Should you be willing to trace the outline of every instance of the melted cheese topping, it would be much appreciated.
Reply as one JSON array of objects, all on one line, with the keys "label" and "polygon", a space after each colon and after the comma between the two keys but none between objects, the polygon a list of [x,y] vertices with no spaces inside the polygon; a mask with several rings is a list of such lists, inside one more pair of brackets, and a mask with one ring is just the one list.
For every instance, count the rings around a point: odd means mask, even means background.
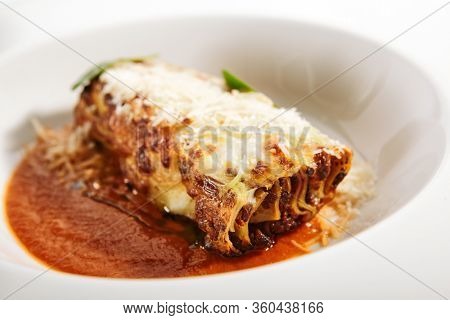
[{"label": "melted cheese topping", "polygon": [[[276,108],[271,99],[259,92],[242,93],[235,90],[227,91],[222,80],[191,69],[178,67],[155,60],[143,63],[123,63],[102,74],[99,80],[104,83],[103,91],[112,95],[114,102],[119,106],[115,112],[126,115],[135,114],[141,111],[131,101],[141,97],[144,106],[152,107],[151,121],[154,126],[161,124],[168,125],[176,125],[185,119],[189,119],[189,126],[181,126],[176,135],[180,147],[187,151],[194,149],[202,151],[202,156],[197,165],[205,174],[225,183],[230,181],[234,178],[225,169],[231,169],[242,177],[242,181],[250,181],[251,171],[261,162],[267,164],[271,169],[271,176],[264,182],[269,185],[278,178],[292,175],[303,165],[314,166],[313,155],[323,149],[332,154],[339,155],[342,147],[339,143],[330,139],[315,129],[294,109]],[[280,149],[283,156],[294,164],[288,170],[280,164]],[[269,148],[273,144],[277,149]]]},{"label": "melted cheese topping", "polygon": [[[138,95],[145,98],[147,104],[153,106],[160,106],[160,111],[152,119],[155,125],[164,120],[173,123],[188,118],[194,120],[201,126],[207,124],[213,126],[262,126],[269,122],[274,126],[283,126],[302,127],[311,126],[294,109],[286,111],[282,108],[275,108],[272,100],[263,94],[258,92],[241,93],[235,90],[230,92],[226,91],[222,80],[191,69],[173,66],[165,63],[152,61],[144,63],[125,63],[113,68],[102,74],[100,80],[105,83],[104,91],[113,95],[119,105],[134,98]],[[191,126],[195,126],[195,121]]]}]

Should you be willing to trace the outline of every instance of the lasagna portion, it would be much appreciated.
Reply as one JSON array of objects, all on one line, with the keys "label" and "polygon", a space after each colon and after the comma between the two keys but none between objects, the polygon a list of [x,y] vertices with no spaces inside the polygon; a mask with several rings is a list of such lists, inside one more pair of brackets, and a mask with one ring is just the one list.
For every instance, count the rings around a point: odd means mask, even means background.
[{"label": "lasagna portion", "polygon": [[321,208],[334,197],[336,188],[348,173],[351,165],[352,153],[349,148],[329,138],[313,127],[295,111],[277,107],[268,97],[245,86],[245,90],[235,88],[227,81],[193,70],[176,66],[154,59],[139,61],[120,61],[89,80],[83,90],[75,111],[76,125],[81,126],[88,124],[90,138],[103,146],[119,160],[121,171],[135,188],[146,194],[146,198],[163,211],[193,219],[204,234],[204,246],[225,255],[239,255],[249,250],[267,248],[272,245],[277,234],[285,233],[312,219]]}]

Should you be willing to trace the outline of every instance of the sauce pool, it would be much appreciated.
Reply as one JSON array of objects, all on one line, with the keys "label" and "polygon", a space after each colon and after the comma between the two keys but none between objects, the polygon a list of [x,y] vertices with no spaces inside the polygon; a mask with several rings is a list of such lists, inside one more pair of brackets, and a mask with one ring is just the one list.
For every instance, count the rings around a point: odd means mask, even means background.
[{"label": "sauce pool", "polygon": [[[21,162],[12,176],[6,196],[6,205],[7,217],[14,233],[32,255],[53,269],[77,274],[106,277],[129,278],[149,278],[193,276],[219,273],[250,268],[280,261],[305,253],[294,245],[292,240],[300,244],[305,243],[317,237],[319,229],[314,221],[304,225],[292,232],[278,237],[275,246],[265,251],[255,251],[239,257],[223,257],[213,252],[207,251],[195,244],[201,235],[192,222],[164,214],[147,204],[138,211],[134,210],[129,214],[115,206],[87,197],[79,190],[64,187],[53,172],[49,170],[44,160],[35,152],[30,152]],[[140,207],[134,203],[134,208]]]}]

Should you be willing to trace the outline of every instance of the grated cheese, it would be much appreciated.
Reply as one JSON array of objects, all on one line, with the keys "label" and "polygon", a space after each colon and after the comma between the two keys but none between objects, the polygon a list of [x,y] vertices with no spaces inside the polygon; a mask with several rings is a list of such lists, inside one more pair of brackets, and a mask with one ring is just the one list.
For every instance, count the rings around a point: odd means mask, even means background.
[{"label": "grated cheese", "polygon": [[[178,67],[156,60],[151,60],[143,63],[124,63],[110,69],[101,75],[100,80],[103,84],[103,93],[111,95],[118,106],[116,110],[117,114],[132,117],[140,112],[141,107],[135,107],[129,102],[138,97],[143,99],[143,104],[155,107],[150,119],[153,126],[163,123],[173,125],[184,119],[190,119],[190,126],[179,130],[177,137],[180,147],[186,150],[211,144],[216,147],[215,152],[204,159],[204,166],[209,175],[227,184],[230,178],[225,175],[223,169],[229,163],[237,171],[242,172],[244,180],[248,178],[251,170],[260,161],[267,162],[276,172],[277,160],[270,151],[265,150],[266,143],[271,141],[277,143],[285,157],[295,162],[290,171],[277,170],[287,177],[298,171],[301,165],[315,166],[313,159],[314,153],[323,150],[337,156],[343,146],[316,130],[294,109],[275,108],[272,100],[260,92],[249,92],[243,93],[236,90],[227,91],[222,80],[191,69]],[[320,145],[325,148],[319,150],[302,150],[302,145]],[[304,142],[300,146],[299,141]]]}]

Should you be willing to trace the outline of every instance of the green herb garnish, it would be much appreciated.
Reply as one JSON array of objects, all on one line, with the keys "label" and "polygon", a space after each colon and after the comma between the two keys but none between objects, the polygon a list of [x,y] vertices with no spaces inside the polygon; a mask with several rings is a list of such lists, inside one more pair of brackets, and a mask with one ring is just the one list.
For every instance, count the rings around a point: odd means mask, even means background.
[{"label": "green herb garnish", "polygon": [[226,70],[222,70],[222,73],[226,83],[229,89],[231,90],[235,89],[241,92],[250,92],[254,91],[249,85],[237,77]]},{"label": "green herb garnish", "polygon": [[106,70],[111,68],[119,64],[129,62],[139,63],[151,59],[155,57],[155,55],[150,56],[130,58],[122,58],[112,61],[100,63],[96,65],[80,77],[80,78],[76,83],[72,85],[71,89],[74,90],[80,86],[87,83],[103,74]]}]

